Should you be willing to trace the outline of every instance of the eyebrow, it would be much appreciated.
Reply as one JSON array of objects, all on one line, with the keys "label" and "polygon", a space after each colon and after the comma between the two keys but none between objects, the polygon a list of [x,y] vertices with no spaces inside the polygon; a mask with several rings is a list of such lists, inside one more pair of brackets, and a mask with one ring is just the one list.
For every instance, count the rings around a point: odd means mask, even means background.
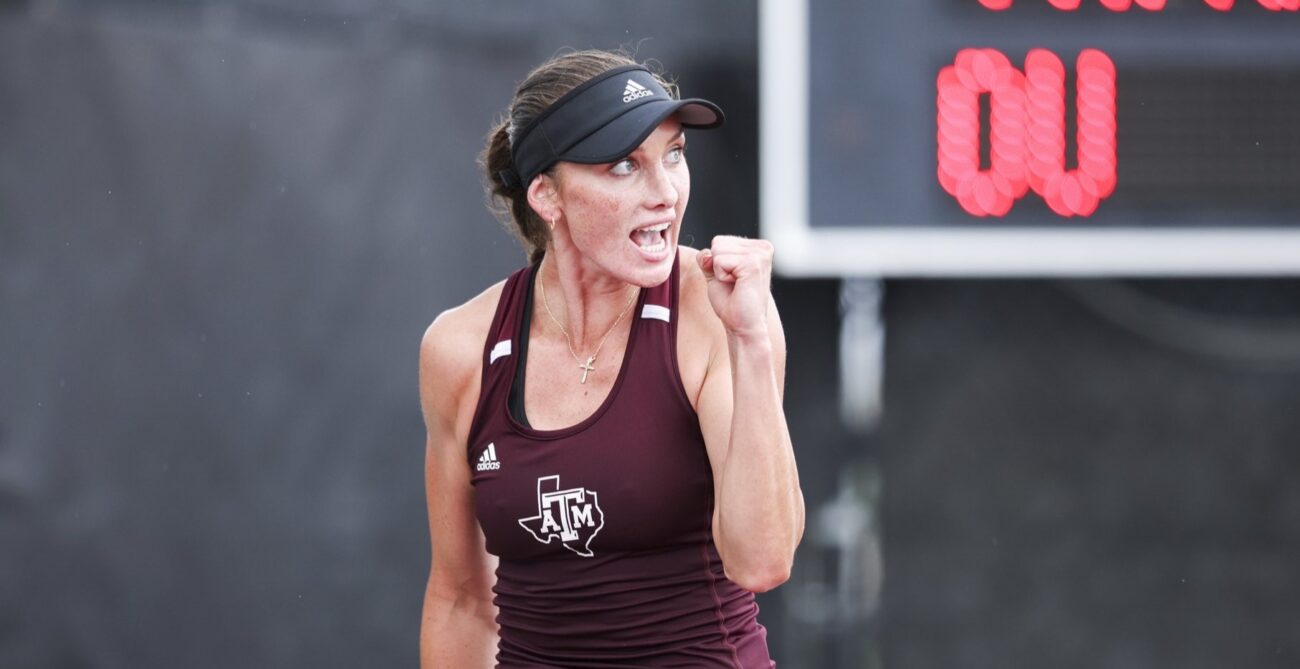
[{"label": "eyebrow", "polygon": [[[667,143],[671,143],[675,141],[680,138],[684,138],[684,134],[685,128],[681,127],[672,137],[670,137]],[[631,153],[638,153],[643,149],[639,146]]]}]

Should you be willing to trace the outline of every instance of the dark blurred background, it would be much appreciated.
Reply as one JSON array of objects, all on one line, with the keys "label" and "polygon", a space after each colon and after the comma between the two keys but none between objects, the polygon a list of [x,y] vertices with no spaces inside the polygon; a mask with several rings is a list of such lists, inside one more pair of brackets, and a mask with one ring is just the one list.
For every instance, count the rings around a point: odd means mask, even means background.
[{"label": "dark blurred background", "polygon": [[[693,195],[685,242],[702,246],[715,234],[757,235],[757,7],[749,2],[426,2],[414,0],[2,0],[0,20],[0,668],[416,666],[418,626],[429,556],[422,473],[424,435],[416,386],[417,345],[429,321],[524,263],[523,253],[485,209],[475,156],[519,78],[563,47],[631,47],[728,111],[728,126],[692,142]],[[759,600],[779,667],[1295,667],[1300,659],[1300,282],[1291,279],[884,281],[884,405],[878,421],[850,430],[840,416],[841,281],[778,279],[774,286],[790,345],[786,403],[808,506],[808,530],[790,582]]]}]

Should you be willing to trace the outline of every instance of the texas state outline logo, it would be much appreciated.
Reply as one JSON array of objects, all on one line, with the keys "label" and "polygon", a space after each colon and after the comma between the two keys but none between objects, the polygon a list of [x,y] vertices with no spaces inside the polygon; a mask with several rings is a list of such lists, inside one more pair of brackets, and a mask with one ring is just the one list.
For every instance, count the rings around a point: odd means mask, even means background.
[{"label": "texas state outline logo", "polygon": [[591,557],[595,554],[590,548],[590,543],[603,527],[604,515],[598,503],[597,493],[581,487],[561,490],[558,475],[538,477],[537,484],[538,512],[536,516],[518,519],[518,523],[538,541],[549,545],[554,538],[558,538],[564,547],[582,557]]}]

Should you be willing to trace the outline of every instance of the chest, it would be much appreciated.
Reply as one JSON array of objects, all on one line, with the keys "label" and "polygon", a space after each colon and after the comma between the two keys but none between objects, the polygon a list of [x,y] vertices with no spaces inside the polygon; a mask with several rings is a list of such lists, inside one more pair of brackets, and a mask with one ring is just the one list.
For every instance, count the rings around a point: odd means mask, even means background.
[{"label": "chest", "polygon": [[593,414],[613,391],[623,366],[628,335],[625,327],[622,332],[614,332],[604,346],[595,353],[595,360],[590,360],[591,353],[586,351],[579,352],[577,361],[564,341],[545,337],[534,331],[530,336],[526,367],[524,371],[524,409],[530,425],[538,430],[553,430],[577,424]]},{"label": "chest", "polygon": [[712,471],[698,426],[682,409],[676,414],[643,409],[635,403],[616,400],[574,430],[524,432],[510,425],[498,425],[482,433],[470,448],[471,482],[475,491],[475,512],[485,535],[488,551],[505,559],[568,559],[649,550],[707,540],[713,505]]},{"label": "chest", "polygon": [[[596,359],[587,365],[588,352],[580,351],[577,360],[564,341],[531,331],[524,377],[524,409],[530,425],[537,429],[552,430],[577,424],[593,414],[613,391],[624,368],[629,332],[625,330],[614,334],[596,354]],[[666,364],[675,364],[682,387],[694,410],[698,411],[697,401],[710,363],[710,347],[698,345],[714,335],[705,328],[685,318],[680,326],[683,333],[674,346],[677,359]]]}]

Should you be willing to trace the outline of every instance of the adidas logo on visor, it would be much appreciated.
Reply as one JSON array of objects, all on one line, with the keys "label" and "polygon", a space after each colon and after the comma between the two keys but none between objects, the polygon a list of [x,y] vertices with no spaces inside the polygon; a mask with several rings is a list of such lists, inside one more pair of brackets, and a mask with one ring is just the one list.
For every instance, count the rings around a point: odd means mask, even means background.
[{"label": "adidas logo on visor", "polygon": [[654,92],[647,89],[633,80],[629,79],[625,88],[624,93],[623,102],[626,103],[647,96],[652,96]]}]

